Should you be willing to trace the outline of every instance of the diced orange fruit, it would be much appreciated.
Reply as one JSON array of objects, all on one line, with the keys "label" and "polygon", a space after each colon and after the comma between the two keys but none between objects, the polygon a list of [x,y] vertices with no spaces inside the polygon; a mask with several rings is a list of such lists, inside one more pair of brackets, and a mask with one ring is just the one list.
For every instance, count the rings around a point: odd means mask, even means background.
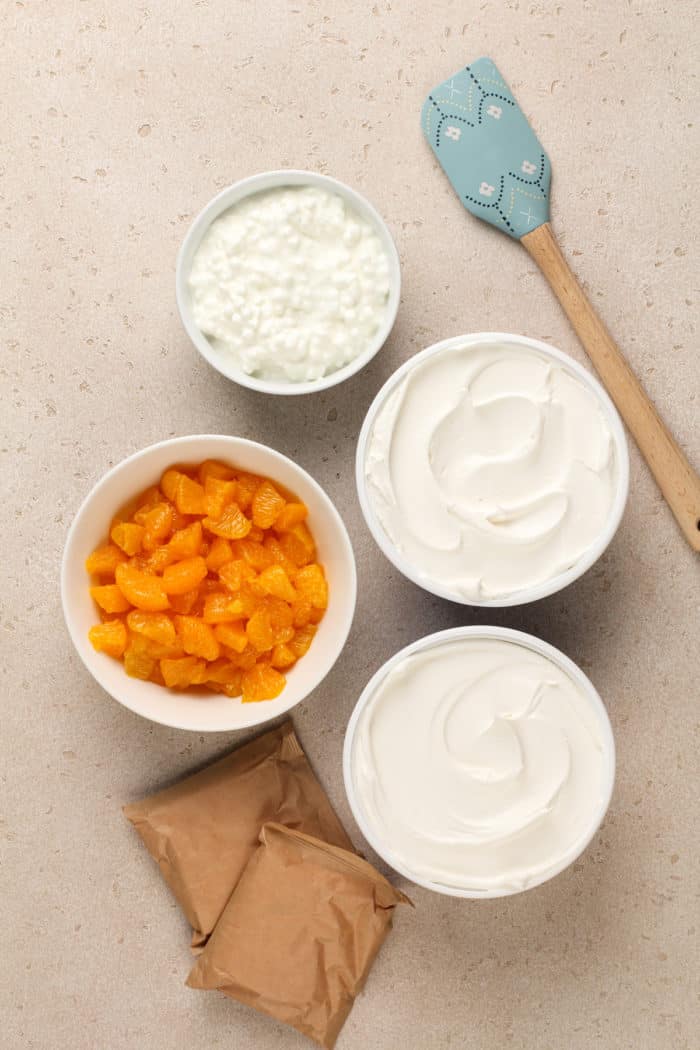
[{"label": "diced orange fruit", "polygon": [[185,559],[168,566],[164,570],[162,580],[162,587],[166,594],[184,594],[198,586],[207,576],[207,568],[205,560],[200,556]]},{"label": "diced orange fruit", "polygon": [[273,481],[210,459],[197,467],[181,466],[166,470],[158,483],[130,502],[112,521],[109,539],[86,560],[86,570],[98,579],[92,590],[103,622],[91,628],[90,639],[95,648],[123,661],[127,674],[167,687],[181,689],[198,686],[249,702],[277,697],[286,682],[280,671],[293,666],[309,647],[328,601],[326,579],[315,559],[315,543],[306,523],[307,506],[284,493]]},{"label": "diced orange fruit", "polygon": [[108,613],[118,613],[127,611],[130,607],[130,603],[123,594],[117,585],[113,584],[94,586],[90,588],[90,594],[101,609]]},{"label": "diced orange fruit", "polygon": [[185,652],[191,655],[200,657],[208,661],[212,661],[218,659],[220,655],[220,645],[211,626],[199,618],[190,616],[176,616],[176,630]]},{"label": "diced orange fruit", "polygon": [[205,517],[202,523],[204,528],[215,535],[232,540],[244,538],[250,532],[251,522],[243,513],[237,503],[231,503],[225,507],[221,514],[217,518]]},{"label": "diced orange fruit", "polygon": [[184,558],[193,557],[199,554],[202,543],[202,527],[200,521],[196,521],[174,532],[168,544],[170,550],[174,558]]},{"label": "diced orange fruit", "polygon": [[122,656],[126,648],[128,635],[126,628],[122,620],[117,619],[98,624],[91,628],[88,635],[89,639],[95,650],[103,652],[113,657],[118,658]]},{"label": "diced orange fruit", "polygon": [[266,593],[282,599],[287,602],[294,602],[298,596],[296,591],[283,567],[279,563],[265,568],[260,574],[257,581],[258,586]]},{"label": "diced orange fruit", "polygon": [[300,569],[295,577],[295,587],[300,597],[308,601],[315,609],[326,609],[328,602],[328,589],[323,571],[318,564],[314,563]]},{"label": "diced orange fruit", "polygon": [[110,543],[96,549],[87,559],[85,565],[87,572],[94,575],[114,577],[116,566],[126,560],[126,555],[119,547],[114,544]]},{"label": "diced orange fruit", "polygon": [[285,504],[285,500],[270,481],[264,480],[255,491],[252,502],[252,519],[255,526],[262,529],[268,529],[274,524]]},{"label": "diced orange fruit", "polygon": [[292,530],[295,526],[306,520],[308,513],[308,509],[305,504],[298,502],[288,502],[274,521],[274,527],[277,532],[283,532]]},{"label": "diced orange fruit", "polygon": [[169,607],[168,597],[159,578],[140,571],[129,564],[121,564],[116,569],[115,576],[117,585],[124,596],[131,605],[147,611],[161,611]]},{"label": "diced orange fruit", "polygon": [[244,673],[242,680],[242,699],[244,703],[261,701],[276,698],[283,691],[286,681],[285,677],[272,667],[264,664],[257,664]]},{"label": "diced orange fruit", "polygon": [[143,536],[145,531],[144,527],[135,523],[123,522],[119,522],[112,527],[110,535],[113,542],[123,551],[130,556],[137,554],[141,549]]}]

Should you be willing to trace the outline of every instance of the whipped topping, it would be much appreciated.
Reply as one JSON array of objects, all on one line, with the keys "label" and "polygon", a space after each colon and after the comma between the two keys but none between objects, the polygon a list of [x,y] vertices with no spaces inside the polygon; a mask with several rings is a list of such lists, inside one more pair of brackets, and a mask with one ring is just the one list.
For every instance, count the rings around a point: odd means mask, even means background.
[{"label": "whipped topping", "polygon": [[612,755],[606,754],[603,722],[589,697],[577,683],[549,659],[516,643],[499,639],[469,638],[444,642],[407,656],[386,675],[362,710],[353,739],[350,772],[359,808],[390,863],[393,858],[406,873],[447,886],[496,895],[521,890],[554,874],[578,855],[601,819],[609,796]]},{"label": "whipped topping", "polygon": [[268,380],[295,382],[316,380],[337,370],[367,350],[387,316],[390,287],[389,258],[373,225],[354,211],[342,196],[314,186],[283,186],[247,197],[217,218],[207,230],[193,258],[189,286],[194,321],[215,348],[233,359],[245,373]]},{"label": "whipped topping", "polygon": [[364,467],[369,500],[386,535],[429,590],[432,584],[455,598],[484,600],[507,597],[524,588],[542,584],[575,565],[607,527],[616,490],[617,472],[613,437],[600,399],[576,374],[534,348],[514,343],[482,341],[447,347],[417,362],[380,406],[368,439]]}]

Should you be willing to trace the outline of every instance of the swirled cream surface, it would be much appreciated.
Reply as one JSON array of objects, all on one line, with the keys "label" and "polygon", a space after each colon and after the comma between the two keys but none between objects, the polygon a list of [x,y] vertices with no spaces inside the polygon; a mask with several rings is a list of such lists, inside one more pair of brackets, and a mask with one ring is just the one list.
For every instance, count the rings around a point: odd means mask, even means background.
[{"label": "swirled cream surface", "polygon": [[606,528],[615,496],[617,477],[614,440],[603,407],[593,390],[569,370],[533,348],[514,343],[482,342],[447,348],[423,359],[405,375],[378,411],[368,440],[364,466],[368,496],[385,534],[429,588],[432,583],[460,599],[497,599],[545,582],[574,566]]},{"label": "swirled cream surface", "polygon": [[514,892],[546,879],[577,855],[601,819],[609,796],[612,755],[607,753],[602,722],[591,701],[578,684],[551,661],[524,646],[501,640],[472,637],[443,643],[408,656],[388,673],[362,710],[353,739],[350,770],[357,801],[371,830],[406,873],[450,887],[495,894]]}]

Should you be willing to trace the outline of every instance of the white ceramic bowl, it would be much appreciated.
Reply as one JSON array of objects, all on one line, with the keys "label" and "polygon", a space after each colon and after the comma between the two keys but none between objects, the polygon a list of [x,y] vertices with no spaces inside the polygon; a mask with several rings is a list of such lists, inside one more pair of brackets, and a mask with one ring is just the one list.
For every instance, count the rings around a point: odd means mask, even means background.
[{"label": "white ceramic bowl", "polygon": [[[356,599],[356,568],[351,544],[341,517],[328,496],[307,472],[276,450],[235,436],[196,435],[164,441],[143,449],[116,465],[96,484],[79,509],[69,531],[63,555],[61,585],[63,609],[70,635],[81,659],[96,681],[112,696],[129,709],[153,721],[176,728],[200,731],[229,731],[259,725],[290,710],[318,686],[338,658],[351,627]],[[158,481],[163,471],[173,464],[197,463],[212,457],[277,481],[309,506],[309,522],[329,584],[329,604],[309,651],[288,673],[286,687],[276,700],[248,704],[201,689],[201,693],[179,692],[127,676],[120,662],[94,650],[87,637],[90,626],[99,621],[98,611],[89,593],[90,581],[84,567],[85,558],[105,539],[113,514],[133,496]]]},{"label": "white ceramic bowl", "polygon": [[[575,663],[553,646],[527,633],[493,626],[463,626],[431,634],[407,646],[397,653],[374,674],[360,696],[349,721],[344,741],[343,770],[346,793],[355,819],[362,833],[372,847],[391,867],[411,881],[427,889],[449,896],[476,899],[510,896],[526,890],[472,890],[450,886],[424,879],[414,873],[393,855],[391,848],[379,837],[365,816],[354,786],[352,757],[356,730],[363,710],[383,680],[396,664],[414,653],[465,638],[495,639],[520,645],[548,659],[573,680],[589,700],[591,708],[598,720],[604,749],[605,781],[599,806],[587,837],[572,850],[562,857],[558,866],[544,877],[533,881],[526,889],[531,889],[553,878],[576,860],[584,851],[599,828],[607,811],[612,794],[615,774],[615,745],[611,726],[604,704],[591,682]],[[396,746],[401,747],[401,741],[397,738]],[[421,771],[416,769],[416,776],[420,777]]]},{"label": "white ceramic bowl", "polygon": [[[178,307],[183,324],[193,344],[204,358],[223,375],[241,385],[260,392],[283,395],[297,395],[322,391],[339,383],[355,374],[373,358],[385,342],[394,324],[400,297],[400,265],[397,251],[388,227],[369,201],[344,183],[327,176],[304,170],[280,170],[258,174],[242,180],[223,190],[206,205],[189,228],[178,255],[176,271],[176,294]],[[339,195],[376,230],[389,261],[390,292],[383,324],[365,350],[343,367],[320,379],[296,383],[266,380],[248,375],[233,361],[213,347],[194,321],[188,284],[193,258],[207,229],[218,216],[243,199],[259,192],[282,186],[314,186]]]},{"label": "white ceramic bowl", "polygon": [[[425,590],[454,602],[477,607],[502,607],[524,604],[553,594],[567,586],[586,572],[600,557],[615,535],[625,509],[629,485],[629,459],[624,427],[615,407],[600,383],[585,369],[568,355],[543,342],[523,336],[505,333],[475,333],[447,339],[431,346],[410,358],[392,374],[377,394],[367,413],[359,436],[356,454],[356,481],[360,505],[367,525],[375,541],[385,555],[403,575]],[[605,415],[613,436],[617,466],[616,491],[606,527],[595,542],[577,562],[564,572],[534,586],[523,588],[505,596],[479,600],[462,597],[437,584],[428,585],[410,561],[395,546],[386,533],[375,511],[367,486],[364,467],[369,439],[379,410],[397,386],[412,369],[429,357],[448,349],[479,344],[485,342],[512,343],[533,349],[568,370],[596,396]]]}]

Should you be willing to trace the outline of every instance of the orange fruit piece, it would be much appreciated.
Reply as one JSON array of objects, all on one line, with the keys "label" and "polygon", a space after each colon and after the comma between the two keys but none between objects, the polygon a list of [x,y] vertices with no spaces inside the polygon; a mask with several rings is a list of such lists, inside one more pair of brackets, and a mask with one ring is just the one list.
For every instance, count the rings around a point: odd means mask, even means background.
[{"label": "orange fruit piece", "polygon": [[96,549],[90,554],[86,560],[85,565],[87,572],[94,575],[107,576],[113,577],[117,565],[126,560],[126,556],[123,551],[113,544],[109,543]]},{"label": "orange fruit piece", "polygon": [[204,602],[202,618],[205,623],[214,624],[229,623],[242,618],[242,607],[240,601],[233,599],[230,594],[219,592],[207,595]]},{"label": "orange fruit piece", "polygon": [[245,583],[256,578],[256,572],[247,562],[242,559],[233,559],[222,566],[219,570],[219,578],[231,592],[235,593],[239,591]]},{"label": "orange fruit piece", "polygon": [[202,543],[202,529],[201,522],[197,521],[185,527],[174,532],[169,542],[168,546],[174,558],[184,558],[193,557],[199,554]]},{"label": "orange fruit piece", "polygon": [[184,594],[198,586],[207,575],[207,568],[205,560],[200,556],[184,559],[166,567],[163,572],[162,581],[162,587],[166,594]]},{"label": "orange fruit piece", "polygon": [[244,539],[237,542],[234,547],[234,552],[237,557],[242,558],[256,571],[260,571],[274,564],[274,559],[270,551],[261,544],[248,539]]},{"label": "orange fruit piece", "polygon": [[243,703],[273,699],[280,695],[286,683],[285,677],[269,665],[257,664],[245,672],[242,679],[242,699]]},{"label": "orange fruit piece", "polygon": [[197,473],[200,483],[206,487],[206,483],[209,477],[226,481],[234,479],[235,475],[235,471],[230,467],[216,460],[206,460],[198,468]]},{"label": "orange fruit piece", "polygon": [[289,647],[296,657],[300,658],[305,655],[309,648],[316,632],[316,626],[310,624],[296,631],[294,636],[289,643]]},{"label": "orange fruit piece", "polygon": [[269,480],[263,480],[256,490],[252,500],[252,514],[253,524],[259,528],[266,529],[271,527],[285,505],[285,500]]},{"label": "orange fruit piece", "polygon": [[134,523],[126,522],[119,522],[111,528],[110,537],[117,546],[128,555],[132,556],[136,554],[141,550],[143,537],[145,530],[143,526]]},{"label": "orange fruit piece", "polygon": [[303,628],[311,621],[312,608],[311,603],[305,599],[300,599],[292,604],[293,620],[293,626],[296,628]]},{"label": "orange fruit piece", "polygon": [[165,684],[171,688],[186,688],[193,684],[202,684],[206,670],[206,662],[191,656],[173,659],[160,659],[160,670]]},{"label": "orange fruit piece", "polygon": [[221,537],[216,536],[212,541],[205,559],[209,572],[218,572],[225,564],[233,559],[233,554],[231,545],[229,541]]},{"label": "orange fruit piece", "polygon": [[296,591],[283,567],[279,563],[268,567],[261,572],[256,582],[263,592],[282,599],[287,602],[294,602],[298,596]]},{"label": "orange fruit piece", "polygon": [[173,508],[169,503],[160,502],[145,514],[143,521],[144,533],[142,541],[142,545],[145,550],[150,551],[167,540],[172,530],[173,522]]},{"label": "orange fruit piece", "polygon": [[265,609],[260,609],[252,614],[246,625],[246,633],[251,646],[259,652],[263,652],[272,648],[275,643],[275,637],[270,620],[269,612]]},{"label": "orange fruit piece", "polygon": [[231,649],[238,654],[242,653],[248,645],[248,639],[245,627],[240,623],[221,623],[216,625],[214,629],[215,636],[220,643],[227,648]]},{"label": "orange fruit piece", "polygon": [[203,486],[186,475],[181,473],[177,480],[177,486],[173,502],[180,513],[188,515],[200,515],[206,513],[206,500]]},{"label": "orange fruit piece", "polygon": [[236,477],[238,488],[238,492],[237,501],[242,510],[246,510],[250,507],[256,491],[264,479],[256,475],[242,471],[237,473]]},{"label": "orange fruit piece", "polygon": [[109,585],[96,586],[90,587],[90,594],[101,609],[108,613],[118,613],[127,611],[131,604],[126,598],[116,584],[107,584]]},{"label": "orange fruit piece", "polygon": [[212,627],[197,617],[189,616],[176,616],[176,630],[185,652],[191,655],[200,657],[207,661],[212,661],[218,659],[220,655],[220,644],[215,635]]},{"label": "orange fruit piece", "polygon": [[300,569],[295,576],[295,586],[301,598],[307,600],[316,609],[326,609],[328,602],[328,587],[321,565],[314,563]]},{"label": "orange fruit piece", "polygon": [[198,601],[199,597],[199,590],[196,588],[181,595],[170,595],[170,606],[175,613],[186,615],[191,613]]},{"label": "orange fruit piece", "polygon": [[[315,546],[306,526],[303,521],[290,531],[280,534],[279,543],[284,554],[296,567],[302,567],[313,561],[315,554]],[[306,534],[308,532],[308,540]]]},{"label": "orange fruit piece", "polygon": [[286,643],[278,643],[273,647],[270,663],[272,667],[280,669],[286,668],[294,664],[297,658],[294,653]]},{"label": "orange fruit piece", "polygon": [[169,602],[161,581],[157,576],[147,574],[128,564],[120,564],[115,572],[117,586],[130,604],[140,609],[148,611],[161,611],[168,608]]},{"label": "orange fruit piece", "polygon": [[121,657],[126,647],[128,638],[126,628],[122,620],[116,619],[92,626],[88,634],[89,640],[96,651],[105,653],[116,658]]},{"label": "orange fruit piece", "polygon": [[237,485],[235,481],[222,479],[210,476],[206,480],[204,487],[206,503],[206,514],[213,519],[218,519],[227,505],[235,501],[237,490]]},{"label": "orange fruit piece", "polygon": [[144,680],[149,680],[156,664],[155,659],[146,652],[137,648],[130,644],[124,653],[124,666],[127,674],[132,677]]},{"label": "orange fruit piece", "polygon": [[288,502],[274,521],[274,529],[279,532],[289,531],[305,520],[308,514],[308,508],[301,502]]},{"label": "orange fruit piece", "polygon": [[248,535],[252,526],[250,521],[243,513],[237,503],[229,503],[218,517],[214,518],[208,516],[203,519],[203,527],[215,535],[228,539],[241,539]]},{"label": "orange fruit piece", "polygon": [[162,645],[171,646],[176,644],[176,634],[174,625],[171,619],[165,612],[148,612],[138,609],[134,609],[127,616],[127,624],[130,630]]},{"label": "orange fruit piece", "polygon": [[240,690],[242,677],[242,673],[241,669],[231,662],[224,659],[220,659],[207,665],[207,682],[217,683],[223,685],[238,685],[238,692],[230,695],[240,695]]},{"label": "orange fruit piece", "polygon": [[298,567],[291,561],[286,556],[278,538],[269,533],[264,537],[263,545],[272,557],[273,562],[282,566],[290,579],[293,579]]}]

